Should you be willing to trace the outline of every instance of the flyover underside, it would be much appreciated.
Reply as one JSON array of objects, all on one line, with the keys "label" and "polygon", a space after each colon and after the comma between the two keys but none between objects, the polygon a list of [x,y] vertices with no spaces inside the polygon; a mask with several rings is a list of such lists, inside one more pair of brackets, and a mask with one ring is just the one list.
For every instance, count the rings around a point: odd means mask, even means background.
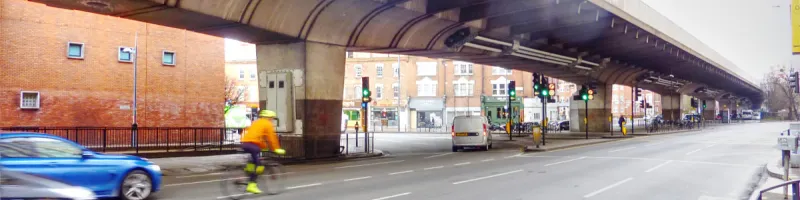
[{"label": "flyover underside", "polygon": [[[95,1],[91,4],[79,0],[59,1],[33,0],[57,7],[82,10],[221,36],[258,44],[274,44],[307,41],[346,47],[351,50],[391,53],[463,60],[483,64],[536,72],[577,83],[596,81],[606,84],[621,84],[640,87],[661,93],[673,91],[687,82],[705,83],[711,88],[732,92],[735,96],[748,98],[755,106],[764,101],[760,90],[719,66],[706,62],[707,58],[689,53],[679,44],[673,44],[651,32],[628,21],[589,1],[579,0],[460,0],[456,1],[406,0],[373,1],[367,0],[242,0],[236,1],[196,0],[192,1],[160,0]],[[445,39],[465,27],[473,29],[471,37],[480,36],[507,43],[517,39],[522,47],[537,49],[546,52],[601,64],[588,70],[575,68],[578,63],[567,60],[561,65],[541,61],[508,54],[510,47],[497,43],[481,43],[488,48],[462,47],[452,49],[445,45]],[[645,82],[645,78],[652,78],[657,81]]]}]

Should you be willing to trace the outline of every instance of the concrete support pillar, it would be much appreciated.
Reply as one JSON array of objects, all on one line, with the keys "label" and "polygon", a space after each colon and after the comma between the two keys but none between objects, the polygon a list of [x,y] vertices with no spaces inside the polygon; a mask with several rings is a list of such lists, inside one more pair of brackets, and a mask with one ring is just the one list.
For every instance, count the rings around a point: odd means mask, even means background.
[{"label": "concrete support pillar", "polygon": [[[702,109],[702,114],[704,120],[712,120],[716,118],[716,109],[715,104],[716,106],[716,101],[707,99],[706,102],[706,108]],[[702,99],[699,105],[702,108]]]},{"label": "concrete support pillar", "polygon": [[309,42],[298,42],[282,44],[257,45],[257,66],[259,74],[259,80],[260,102],[261,108],[269,108],[265,105],[270,101],[283,102],[281,97],[276,98],[271,94],[265,92],[268,84],[264,83],[267,79],[267,74],[278,72],[291,72],[293,83],[288,83],[293,89],[289,99],[294,99],[292,108],[286,108],[288,113],[293,113],[280,123],[293,123],[291,130],[277,130],[283,137],[282,145],[290,154],[309,159],[331,157],[336,156],[340,145],[340,132],[345,65],[345,47]]},{"label": "concrete support pillar", "polygon": [[670,120],[674,121],[676,120],[680,120],[681,114],[681,99],[683,95],[679,94],[661,94],[662,114],[665,120]]},{"label": "concrete support pillar", "polygon": [[[598,85],[595,89],[594,99],[588,101],[588,132],[611,132],[609,118],[611,116],[612,96],[612,84],[608,84],[606,85]],[[583,100],[572,100],[570,103],[570,131],[577,132],[584,132],[587,128],[583,119],[587,117],[586,105]]]}]

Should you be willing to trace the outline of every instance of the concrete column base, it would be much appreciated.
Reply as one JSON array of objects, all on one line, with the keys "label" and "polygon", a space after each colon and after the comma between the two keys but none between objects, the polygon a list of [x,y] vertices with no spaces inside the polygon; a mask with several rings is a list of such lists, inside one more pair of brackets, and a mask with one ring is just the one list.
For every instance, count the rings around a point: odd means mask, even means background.
[{"label": "concrete column base", "polygon": [[[307,159],[333,157],[337,156],[340,148],[340,136],[342,108],[342,93],[344,85],[345,61],[345,47],[309,42],[296,42],[283,44],[257,45],[257,62],[259,74],[279,72],[291,72],[294,83],[288,83],[293,89],[293,116],[288,116],[280,123],[294,123],[292,130],[282,131],[285,149],[292,155],[300,155]],[[281,101],[279,96],[277,100],[267,95],[266,84],[260,79],[259,88],[261,108],[266,108],[267,102],[274,101]]]},{"label": "concrete column base", "polygon": [[[611,109],[612,93],[611,84],[607,85],[598,85],[595,91],[594,99],[588,102],[588,119],[587,114],[586,103],[582,100],[572,100],[570,103],[570,131],[577,132],[583,132],[587,130],[590,132],[611,132],[609,118],[611,115]],[[588,123],[588,127],[584,120],[585,118]]]}]

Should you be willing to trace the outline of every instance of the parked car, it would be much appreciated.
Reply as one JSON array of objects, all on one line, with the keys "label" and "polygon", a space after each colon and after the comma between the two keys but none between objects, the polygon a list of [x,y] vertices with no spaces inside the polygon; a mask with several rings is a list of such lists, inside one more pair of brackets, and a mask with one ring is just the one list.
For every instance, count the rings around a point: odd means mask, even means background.
[{"label": "parked car", "polygon": [[458,116],[454,118],[452,128],[452,151],[455,152],[465,147],[476,147],[483,150],[489,150],[492,146],[492,134],[488,134],[488,122],[484,116]]},{"label": "parked car", "polygon": [[162,175],[159,166],[143,158],[127,155],[116,155],[93,152],[85,147],[60,137],[38,133],[0,133],[0,157],[0,163],[6,170],[22,172],[54,179],[71,185],[85,187],[93,191],[98,198],[115,197],[128,200],[139,200],[147,198],[160,189]]},{"label": "parked car", "polygon": [[33,175],[24,173],[0,169],[0,193],[3,199],[58,199],[81,200],[89,200],[96,199],[94,192],[86,188],[74,186],[61,182],[43,177]]},{"label": "parked car", "polygon": [[564,130],[568,131],[570,130],[569,121],[567,120],[568,121],[563,121],[559,123],[559,126],[560,130]]}]

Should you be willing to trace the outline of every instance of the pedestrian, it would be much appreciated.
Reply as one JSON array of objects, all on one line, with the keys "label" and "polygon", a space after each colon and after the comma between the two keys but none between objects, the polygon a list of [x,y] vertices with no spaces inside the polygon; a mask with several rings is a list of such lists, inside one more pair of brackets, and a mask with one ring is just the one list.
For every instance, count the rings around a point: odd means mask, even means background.
[{"label": "pedestrian", "polygon": [[624,123],[626,122],[624,114],[623,116],[622,114],[618,120],[619,125],[621,132],[623,128],[624,127]]}]

